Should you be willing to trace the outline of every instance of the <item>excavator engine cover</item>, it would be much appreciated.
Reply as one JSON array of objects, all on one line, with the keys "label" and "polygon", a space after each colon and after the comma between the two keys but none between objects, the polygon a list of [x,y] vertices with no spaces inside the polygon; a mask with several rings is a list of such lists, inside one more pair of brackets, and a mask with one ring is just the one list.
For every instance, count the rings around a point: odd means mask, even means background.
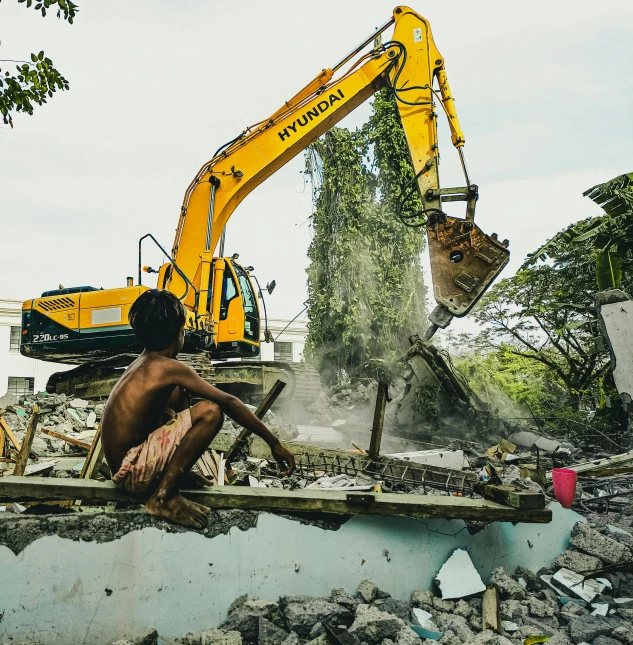
[{"label": "excavator engine cover", "polygon": [[429,218],[428,229],[428,240],[435,300],[455,316],[460,317],[467,314],[509,261],[508,241],[499,242],[495,233],[488,237],[472,220],[453,217],[440,213]]}]

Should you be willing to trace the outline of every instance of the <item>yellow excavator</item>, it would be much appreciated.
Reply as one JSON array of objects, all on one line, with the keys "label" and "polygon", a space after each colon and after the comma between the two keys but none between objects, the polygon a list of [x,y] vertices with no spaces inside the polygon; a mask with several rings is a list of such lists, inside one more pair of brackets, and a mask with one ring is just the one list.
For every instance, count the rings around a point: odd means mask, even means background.
[{"label": "yellow excavator", "polygon": [[[263,289],[254,287],[250,270],[237,262],[238,257],[224,257],[223,238],[226,224],[240,202],[255,188],[382,87],[391,87],[395,95],[422,204],[421,211],[408,217],[426,225],[436,309],[432,312],[427,337],[449,324],[453,316],[465,316],[509,260],[508,241],[484,234],[474,221],[478,187],[469,178],[463,152],[465,138],[461,130],[441,54],[435,46],[429,22],[410,8],[398,5],[389,20],[332,67],[325,69],[268,118],[254,124],[219,149],[202,168],[186,190],[171,255],[149,233],[139,240],[138,284],[129,277],[127,287],[107,290],[85,287],[51,290],[23,304],[21,353],[26,356],[51,361],[87,364],[52,378],[48,390],[61,392],[74,379],[79,384],[89,372],[94,381],[95,358],[128,356],[106,364],[119,368],[130,362],[138,348],[127,318],[131,305],[148,286],[142,285],[142,270],[157,273],[157,288],[169,290],[180,298],[188,311],[185,352],[195,367],[215,383],[252,384],[263,390],[278,376],[278,369],[292,371],[293,367],[261,364],[268,373],[252,376],[261,367],[248,361],[217,363],[228,358],[257,358],[260,348],[261,324],[258,301]],[[464,173],[464,185],[456,188],[440,188],[437,128],[438,104],[445,114]],[[154,242],[169,260],[156,270],[143,266],[143,243]],[[455,201],[465,201],[465,217],[447,216],[441,205]],[[382,43],[380,35],[394,25],[392,40]],[[101,373],[103,383],[113,379],[113,374]]]}]

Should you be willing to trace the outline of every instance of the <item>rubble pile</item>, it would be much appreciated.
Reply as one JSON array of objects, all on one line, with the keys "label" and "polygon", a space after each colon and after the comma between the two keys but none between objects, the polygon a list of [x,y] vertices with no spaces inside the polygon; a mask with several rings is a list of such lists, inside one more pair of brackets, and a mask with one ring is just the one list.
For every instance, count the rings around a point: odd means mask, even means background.
[{"label": "rubble pile", "polygon": [[[188,634],[178,641],[184,645],[238,645],[245,643],[264,645],[326,645],[333,643],[368,645],[417,645],[435,643],[442,645],[506,645],[547,642],[554,645],[632,645],[633,636],[633,532],[612,526],[601,531],[580,521],[573,530],[568,550],[562,553],[550,568],[535,572],[519,567],[512,577],[502,567],[492,571],[487,591],[465,550],[457,549],[438,573],[436,581],[441,589],[443,597],[429,591],[415,590],[407,600],[395,599],[372,581],[362,580],[354,596],[339,588],[333,589],[329,597],[283,596],[276,602],[243,595],[232,603],[223,624],[198,634]],[[114,645],[138,645],[158,642],[156,632],[151,632],[144,640],[118,641]],[[490,597],[495,601],[491,611],[487,604]]]}]

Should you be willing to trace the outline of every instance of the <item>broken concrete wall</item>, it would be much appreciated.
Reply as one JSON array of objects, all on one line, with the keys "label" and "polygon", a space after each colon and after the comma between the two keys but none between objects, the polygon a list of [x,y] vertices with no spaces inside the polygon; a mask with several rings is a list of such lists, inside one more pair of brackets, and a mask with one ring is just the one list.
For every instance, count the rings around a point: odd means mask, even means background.
[{"label": "broken concrete wall", "polygon": [[622,290],[614,289],[595,294],[596,303],[611,355],[611,363],[613,375],[618,392],[628,406],[633,398],[633,302]]},{"label": "broken concrete wall", "polygon": [[[334,530],[266,513],[231,511],[231,527],[210,537],[194,532],[166,530],[165,523],[149,526],[154,520],[144,515],[135,526],[146,526],[117,537],[103,527],[115,525],[112,514],[83,514],[81,520],[83,537],[92,541],[72,540],[55,534],[39,536],[31,527],[23,550],[16,549],[19,523],[2,532],[6,545],[0,545],[0,640],[35,640],[56,645],[79,643],[98,645],[121,638],[141,635],[154,626],[164,638],[174,638],[218,625],[224,620],[230,603],[242,593],[276,601],[280,595],[306,595],[328,596],[332,588],[341,587],[352,593],[363,578],[375,579],[397,599],[408,599],[413,589],[431,589],[436,573],[456,548],[466,549],[486,583],[495,567],[503,566],[512,573],[518,565],[536,570],[551,563],[566,547],[571,529],[580,516],[554,503],[552,523],[539,525],[492,524],[471,536],[462,521],[422,520],[355,515]],[[217,521],[226,521],[226,512],[220,512]],[[62,516],[50,520],[49,527],[62,520]]]}]

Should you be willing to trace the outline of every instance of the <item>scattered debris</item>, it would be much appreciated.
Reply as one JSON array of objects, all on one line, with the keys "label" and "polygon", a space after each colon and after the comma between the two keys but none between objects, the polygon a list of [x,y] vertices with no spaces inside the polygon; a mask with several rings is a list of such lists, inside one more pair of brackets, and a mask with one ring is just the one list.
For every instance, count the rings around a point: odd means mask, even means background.
[{"label": "scattered debris", "polygon": [[483,591],[486,589],[467,552],[462,549],[456,549],[451,556],[444,564],[436,576],[436,581],[441,590],[443,599],[463,598]]}]

